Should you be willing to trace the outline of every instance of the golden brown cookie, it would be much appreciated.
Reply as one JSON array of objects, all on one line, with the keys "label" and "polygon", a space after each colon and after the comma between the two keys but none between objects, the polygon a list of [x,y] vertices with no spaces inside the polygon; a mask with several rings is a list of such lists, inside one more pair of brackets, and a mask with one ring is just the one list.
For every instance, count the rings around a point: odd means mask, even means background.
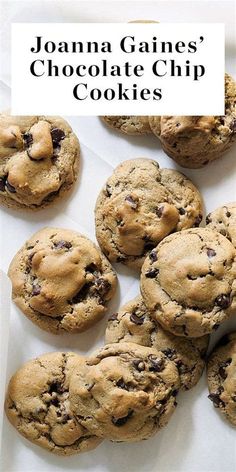
[{"label": "golden brown cookie", "polygon": [[76,180],[78,174],[80,150],[79,142],[68,123],[60,117],[42,116],[12,116],[3,113],[0,117],[0,203],[16,209],[40,209],[50,204],[68,192]]},{"label": "golden brown cookie", "polygon": [[220,324],[230,316],[236,307],[236,253],[232,243],[219,233],[207,228],[195,228],[173,234],[164,239],[150,254],[143,263],[141,278],[141,291],[146,305],[149,309],[151,316],[155,319],[167,330],[178,336],[184,336],[197,337],[202,336],[218,328]]},{"label": "golden brown cookie", "polygon": [[148,310],[145,305],[141,296],[139,296],[127,303],[116,313],[112,314],[109,318],[105,336],[106,343],[113,343],[130,342],[153,348],[160,351],[176,364],[180,377],[181,386],[184,390],[188,390],[196,385],[202,374],[205,364],[205,357],[209,341],[209,335],[198,338],[190,338],[178,337],[164,330],[161,325],[152,319]]},{"label": "golden brown cookie", "polygon": [[143,135],[152,133],[149,123],[149,116],[104,116],[100,118],[102,118],[103,122],[113,129],[127,135]]},{"label": "golden brown cookie", "polygon": [[96,235],[100,246],[111,262],[122,262],[140,271],[140,269],[146,256],[164,237],[173,232],[199,225],[202,218],[202,202],[200,194],[192,182],[183,175],[171,169],[160,169],[157,162],[149,159],[135,159],[125,161],[117,167],[102,189],[97,200],[95,213],[96,219]]},{"label": "golden brown cookie", "polygon": [[164,151],[179,164],[184,167],[193,168],[199,168],[218,158],[231,147],[236,138],[236,84],[233,78],[226,74],[225,77],[225,116],[153,116],[149,117],[149,121],[152,131],[160,140]]},{"label": "golden brown cookie", "polygon": [[12,282],[12,292],[13,300],[27,317],[42,329],[56,334],[66,332],[80,332],[87,329],[101,319],[106,311],[108,302],[114,294],[116,286],[116,276],[109,262],[97,247],[86,237],[74,231],[58,228],[44,228],[33,235],[18,252],[12,261],[9,270],[9,276]]},{"label": "golden brown cookie", "polygon": [[6,396],[5,407],[6,414],[10,422],[17,430],[23,436],[30,441],[56,454],[68,456],[69,455],[88,451],[95,448],[100,444],[101,440],[87,431],[74,416],[71,410],[69,399],[69,380],[75,366],[78,368],[82,359],[77,354],[71,353],[56,352],[45,354],[28,362],[16,372],[10,380]]},{"label": "golden brown cookie", "polygon": [[213,351],[208,362],[207,377],[208,375],[209,398],[213,403],[213,405],[221,411],[232,425],[236,426],[236,332],[227,335],[222,338]]},{"label": "golden brown cookie", "polygon": [[232,243],[236,249],[236,202],[230,203],[218,208],[207,215],[206,220],[207,227],[217,231],[223,235],[232,242]]},{"label": "golden brown cookie", "polygon": [[168,422],[176,406],[176,396],[179,386],[179,375],[174,363],[161,353],[153,349],[137,345],[133,343],[108,344],[84,361],[84,365],[79,369],[75,369],[70,382],[70,402],[75,416],[79,415],[79,420],[84,427],[96,435],[116,441],[127,441],[131,442],[147,438],[155,433]]}]

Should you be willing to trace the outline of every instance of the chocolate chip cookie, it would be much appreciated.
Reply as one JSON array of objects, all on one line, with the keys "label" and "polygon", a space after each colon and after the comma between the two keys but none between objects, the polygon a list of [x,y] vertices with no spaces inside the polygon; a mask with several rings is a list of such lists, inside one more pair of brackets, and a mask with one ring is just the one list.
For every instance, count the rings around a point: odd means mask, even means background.
[{"label": "chocolate chip cookie", "polygon": [[171,169],[160,169],[157,162],[149,159],[136,159],[125,161],[117,167],[101,191],[97,200],[95,213],[96,217],[96,235],[100,246],[111,262],[121,262],[139,270],[147,254],[166,236],[170,233],[194,226],[198,226],[202,218],[202,202],[200,194],[192,182],[183,175]]},{"label": "chocolate chip cookie", "polygon": [[218,208],[212,212],[207,215],[206,220],[207,227],[217,231],[223,235],[232,242],[232,243],[236,249],[236,202],[230,203]]},{"label": "chocolate chip cookie", "polygon": [[80,357],[73,353],[67,353],[57,352],[55,353],[48,353],[28,362],[15,373],[11,379],[8,388],[6,396],[5,407],[6,414],[10,422],[18,431],[22,435],[30,441],[54,453],[61,455],[69,455],[88,451],[94,448],[100,444],[101,440],[86,430],[79,422],[72,413],[69,400],[69,380],[75,366],[79,369],[80,361]]},{"label": "chocolate chip cookie", "polygon": [[176,406],[176,395],[180,384],[178,372],[174,363],[161,353],[154,349],[137,345],[133,343],[120,343],[105,346],[84,362],[83,367],[74,371],[70,383],[70,402],[74,413],[84,427],[96,435],[116,441],[135,441],[148,438],[156,432],[167,423]]},{"label": "chocolate chip cookie", "polygon": [[205,336],[198,338],[190,338],[178,337],[164,330],[161,325],[152,319],[149,312],[144,303],[142,297],[138,296],[133,300],[124,305],[117,313],[112,314],[109,318],[105,337],[106,343],[130,342],[154,348],[160,351],[176,364],[180,377],[181,386],[184,390],[188,390],[196,385],[202,374],[205,364],[205,357],[209,341],[209,336]]},{"label": "chocolate chip cookie", "polygon": [[12,282],[12,290],[13,300],[26,316],[41,328],[55,334],[65,332],[80,332],[85,330],[102,318],[106,310],[107,301],[113,296],[116,285],[116,276],[110,264],[98,248],[86,237],[74,231],[58,228],[44,228],[32,236],[18,252],[12,261],[9,270],[9,276]]},{"label": "chocolate chip cookie", "polygon": [[50,204],[69,191],[77,178],[80,152],[79,142],[68,123],[60,117],[40,116],[11,116],[3,113],[0,117],[0,203],[16,209],[40,209]]},{"label": "chocolate chip cookie", "polygon": [[143,135],[152,133],[149,123],[149,119],[148,116],[104,116],[100,118],[102,118],[103,122],[113,129],[127,135]]},{"label": "chocolate chip cookie", "polygon": [[236,253],[232,243],[219,233],[207,228],[195,228],[173,234],[164,239],[150,254],[146,259],[142,268],[141,281],[141,291],[146,305],[149,309],[151,316],[159,322],[166,329],[178,336],[185,336],[198,337],[206,334],[217,328],[232,312],[236,307]]},{"label": "chocolate chip cookie", "polygon": [[210,392],[209,398],[213,403],[213,405],[221,411],[232,425],[236,426],[236,331],[223,337],[218,344],[209,358],[207,371],[209,392]]},{"label": "chocolate chip cookie", "polygon": [[149,117],[149,123],[152,131],[160,140],[164,151],[179,164],[184,167],[193,168],[199,168],[218,158],[231,147],[236,138],[236,81],[226,73],[225,78],[225,116],[219,116],[156,116]]}]

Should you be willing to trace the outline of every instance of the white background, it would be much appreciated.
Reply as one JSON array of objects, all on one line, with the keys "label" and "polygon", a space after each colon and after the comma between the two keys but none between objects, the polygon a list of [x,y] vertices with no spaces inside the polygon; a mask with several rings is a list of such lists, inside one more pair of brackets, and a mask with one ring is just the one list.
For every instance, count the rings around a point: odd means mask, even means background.
[{"label": "white background", "polygon": [[[54,24],[19,24],[12,25],[12,114],[67,114],[84,116],[95,115],[130,115],[134,114],[151,115],[222,115],[224,111],[224,24],[195,23],[125,24],[80,24],[76,23]],[[52,53],[46,53],[43,47],[37,54],[31,51],[32,47],[36,50],[36,37],[42,37],[42,46],[48,42],[54,42],[57,46],[62,41],[67,43],[70,51],[72,42],[82,42],[85,48],[83,53],[61,53],[56,50]],[[63,66],[72,66],[74,70],[81,64],[86,66],[97,65],[101,72],[93,78],[88,72],[84,77],[77,76],[65,77],[61,72]],[[152,53],[153,36],[158,38],[159,52],[161,43],[169,42],[173,44],[173,53]],[[132,69],[137,65],[141,65],[143,69],[142,76],[136,77],[133,73],[130,78],[123,73],[124,65],[127,61]],[[135,37],[134,42],[126,39],[125,46],[127,52],[131,44],[135,46],[135,52],[129,53],[123,52],[120,46],[121,39],[127,37]],[[85,45],[90,42],[99,43],[99,52],[87,53]],[[59,69],[59,77],[48,76],[48,61]],[[109,72],[113,65],[120,66],[122,77],[111,76]],[[127,90],[129,100],[119,99],[118,84],[122,84],[123,90]],[[150,45],[150,53],[139,52],[138,45],[145,41]],[[177,53],[174,47],[181,40],[186,46],[186,53]],[[166,61],[166,65],[162,62],[157,66],[159,74],[167,74],[158,78],[152,71],[153,64],[158,61]],[[100,52],[101,44],[110,41],[112,52]],[[108,89],[115,90],[115,99],[107,100],[103,94]],[[99,100],[92,99],[90,93],[94,88],[103,93]],[[202,65],[206,73],[194,81],[194,68],[200,71]],[[153,92],[156,88],[162,91],[162,99],[153,100]],[[196,42],[196,53],[188,53],[188,42]],[[30,65],[36,60],[35,74],[43,74],[40,78],[30,74]],[[140,92],[145,88],[151,92],[146,100],[140,98]],[[79,95],[83,100],[77,100],[73,95],[73,90],[79,83]],[[136,84],[139,100],[132,100],[132,88]],[[102,68],[103,60],[107,61],[108,76],[103,76]],[[171,76],[171,60],[175,63],[176,76]],[[186,76],[185,62],[189,60],[190,77]],[[182,77],[178,77],[177,70],[180,66]],[[205,38],[201,43],[200,37]]]},{"label": "white background", "polygon": [[[114,444],[105,442],[91,453],[67,458],[58,458],[29,443],[17,434],[4,418],[2,472],[53,472],[72,471],[91,472],[234,472],[236,468],[236,448],[235,431],[217,412],[207,398],[207,390],[205,374],[198,385],[190,392],[178,394],[178,407],[168,426],[152,439],[134,444]],[[114,167],[123,160],[141,156],[156,159],[162,167],[176,168],[192,179],[202,193],[207,213],[220,205],[236,200],[235,180],[236,176],[235,146],[225,157],[200,170],[182,169],[163,153],[156,137],[125,137],[109,130],[97,117],[74,117],[68,119],[79,138],[82,146],[82,163],[81,176],[70,199],[53,208],[34,213],[22,213],[1,209],[0,216],[0,266],[6,271],[15,252],[33,232],[45,225],[57,225],[80,230],[95,239],[93,210],[97,194]],[[235,47],[233,2],[168,2],[95,2],[62,2],[9,2],[4,7],[2,19],[2,52],[0,63],[4,68],[1,73],[0,96],[2,110],[10,104],[9,42],[11,22],[40,21],[56,22],[65,21],[127,21],[133,19],[154,19],[162,21],[213,21],[226,23],[226,70],[236,78],[235,63]],[[102,345],[106,321],[105,319],[85,334],[59,337],[42,332],[28,320],[12,305],[8,362],[8,377],[25,361],[44,352],[64,349],[86,354],[93,351],[96,346]],[[117,295],[109,311],[117,310],[119,306],[137,294],[139,289],[138,278],[130,270],[118,266],[119,288]],[[226,323],[214,334],[211,345],[232,326],[236,327],[235,318]],[[1,372],[5,359],[1,358]]]}]

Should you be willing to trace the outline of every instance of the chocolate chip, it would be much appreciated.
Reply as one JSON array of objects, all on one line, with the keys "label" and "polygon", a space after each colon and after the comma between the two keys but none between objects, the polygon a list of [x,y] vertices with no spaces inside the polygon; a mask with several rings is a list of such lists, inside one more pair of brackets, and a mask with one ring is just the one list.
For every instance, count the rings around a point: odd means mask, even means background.
[{"label": "chocolate chip", "polygon": [[113,188],[108,184],[106,184],[105,191],[107,197],[110,197],[112,194],[111,188]]},{"label": "chocolate chip", "polygon": [[230,296],[229,294],[222,294],[217,297],[216,296],[215,302],[219,307],[225,309],[229,307],[231,303]]},{"label": "chocolate chip", "polygon": [[58,191],[53,191],[55,192],[51,192],[42,200],[45,201],[51,201],[55,198],[54,197],[58,195]]},{"label": "chocolate chip", "polygon": [[70,242],[62,240],[61,240],[57,242],[54,242],[54,247],[57,249],[65,249],[63,248],[69,249],[73,246],[72,245]]},{"label": "chocolate chip", "polygon": [[210,219],[211,213],[209,213],[206,217],[206,223],[208,224],[212,222],[211,217]]},{"label": "chocolate chip", "polygon": [[5,185],[7,190],[11,193],[16,193],[16,191],[15,187],[11,185],[8,181],[9,180],[6,180],[6,184]]},{"label": "chocolate chip", "polygon": [[215,331],[216,330],[219,328],[220,324],[219,323],[215,323],[212,327]]},{"label": "chocolate chip", "polygon": [[24,142],[26,147],[30,147],[33,143],[33,137],[31,133],[24,133],[23,138]]},{"label": "chocolate chip", "polygon": [[198,227],[200,224],[202,220],[202,216],[200,213],[196,218],[193,226],[196,227]]},{"label": "chocolate chip", "polygon": [[161,218],[164,210],[164,206],[161,206],[156,208],[156,213],[159,218]]},{"label": "chocolate chip", "polygon": [[222,402],[220,398],[220,395],[217,393],[212,393],[208,395],[208,397],[213,403],[214,407],[218,408]]},{"label": "chocolate chip", "polygon": [[140,372],[144,370],[145,370],[145,365],[143,361],[139,359],[138,360],[134,360],[133,362],[133,366]]},{"label": "chocolate chip", "polygon": [[114,313],[112,314],[108,317],[108,321],[116,321],[118,318],[118,313]]},{"label": "chocolate chip", "polygon": [[156,243],[155,243],[150,240],[148,240],[144,245],[144,249],[145,253],[147,251],[149,251],[156,247]]},{"label": "chocolate chip", "polygon": [[57,393],[62,394],[64,391],[60,383],[61,382],[55,381],[53,382],[49,385],[49,389],[48,391],[50,394],[55,393]]},{"label": "chocolate chip", "polygon": [[119,427],[124,425],[129,420],[133,414],[133,413],[132,409],[128,414],[127,416],[121,418],[115,419],[117,418],[112,417],[112,422],[114,425]]},{"label": "chocolate chip", "polygon": [[3,192],[5,191],[5,188],[7,177],[1,177],[0,180],[0,191]]},{"label": "chocolate chip", "polygon": [[174,349],[168,348],[164,350],[162,350],[163,354],[169,358],[170,359],[172,359],[175,354],[176,354],[176,350]]},{"label": "chocolate chip", "polygon": [[95,384],[95,382],[92,383],[88,385],[86,385],[87,391],[91,391]]},{"label": "chocolate chip", "polygon": [[123,379],[122,378],[120,379],[116,382],[116,385],[117,387],[128,391],[129,390],[127,385],[125,383]]},{"label": "chocolate chip", "polygon": [[105,278],[100,277],[95,280],[95,288],[97,292],[98,292],[101,297],[106,295],[109,291],[111,287],[110,281],[109,283]]},{"label": "chocolate chip", "polygon": [[215,250],[211,249],[212,248],[207,248],[207,256],[210,258],[216,256],[216,254]]},{"label": "chocolate chip", "polygon": [[228,210],[226,213],[226,217],[229,217],[227,218],[231,217],[231,214]]},{"label": "chocolate chip", "polygon": [[57,157],[59,154],[61,149],[61,145],[58,143],[53,143],[53,154],[52,161],[55,162],[56,162],[57,158]]},{"label": "chocolate chip", "polygon": [[154,268],[155,269],[151,269],[146,272],[145,275],[148,278],[154,278],[158,275],[159,271],[158,269]]},{"label": "chocolate chip", "polygon": [[144,323],[145,317],[143,316],[140,317],[138,316],[134,313],[133,312],[130,316],[130,320],[135,324],[138,325],[142,325]]},{"label": "chocolate chip", "polygon": [[159,359],[156,357],[152,355],[150,355],[149,358],[150,364],[151,362],[151,367],[149,369],[150,371],[157,372],[161,372],[164,368],[164,359]]},{"label": "chocolate chip", "polygon": [[232,361],[232,359],[229,359],[225,361],[220,364],[219,369],[219,373],[221,377],[225,380],[227,378],[226,367],[228,367]]},{"label": "chocolate chip", "polygon": [[41,293],[41,289],[40,285],[36,284],[37,285],[33,285],[33,289],[31,294],[32,296],[36,296],[40,294]]},{"label": "chocolate chip", "polygon": [[236,132],[236,119],[234,118],[230,124],[230,129],[234,132]]},{"label": "chocolate chip", "polygon": [[138,205],[138,203],[131,197],[133,196],[126,196],[125,199],[125,201],[127,201],[131,207],[132,209],[136,209]]},{"label": "chocolate chip", "polygon": [[186,212],[184,208],[180,207],[178,210],[180,214],[180,215],[184,215]]},{"label": "chocolate chip", "polygon": [[152,262],[152,263],[157,261],[157,255],[155,251],[151,251],[149,255],[149,257]]},{"label": "chocolate chip", "polygon": [[180,374],[183,374],[188,372],[188,367],[186,365],[185,366],[181,360],[178,360],[176,363],[176,365]]},{"label": "chocolate chip", "polygon": [[59,405],[59,401],[58,398],[55,398],[51,400],[51,404],[52,404],[56,407],[60,406]]},{"label": "chocolate chip", "polygon": [[65,138],[65,134],[64,131],[58,128],[55,128],[51,130],[51,134],[53,145],[54,147],[54,144],[58,144],[59,142]]}]

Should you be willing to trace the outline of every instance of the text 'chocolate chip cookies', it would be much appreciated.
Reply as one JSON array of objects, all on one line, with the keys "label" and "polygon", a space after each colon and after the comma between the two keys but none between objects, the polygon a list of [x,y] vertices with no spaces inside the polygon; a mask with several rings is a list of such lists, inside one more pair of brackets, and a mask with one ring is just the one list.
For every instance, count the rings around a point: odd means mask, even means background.
[{"label": "text 'chocolate chip cookies'", "polygon": [[86,360],[81,368],[74,371],[70,383],[70,401],[72,410],[83,426],[93,434],[116,441],[135,441],[148,438],[166,424],[175,409],[177,392],[179,387],[179,375],[174,363],[161,353],[153,349],[130,343],[108,344]]},{"label": "text 'chocolate chip cookies'", "polygon": [[141,281],[141,291],[146,305],[149,309],[152,317],[162,324],[164,328],[179,336],[199,337],[212,331],[231,315],[236,307],[236,259],[235,248],[224,236],[212,230],[204,228],[190,229],[168,236],[150,254],[146,259],[142,268]]},{"label": "text 'chocolate chip cookies'", "polygon": [[79,142],[68,123],[60,117],[40,116],[29,117],[25,116],[11,116],[3,113],[0,117],[0,203],[16,209],[24,208],[39,209],[44,207],[61,197],[71,189],[78,175],[80,150]]},{"label": "text 'chocolate chip cookies'", "polygon": [[202,217],[202,203],[200,194],[194,185],[183,175],[176,171],[169,169],[160,169],[156,161],[141,158],[126,161],[118,166],[101,191],[97,200],[95,213],[96,217],[96,234],[100,246],[111,262],[122,262],[136,269],[140,269],[145,257],[164,237],[173,232],[200,225]]},{"label": "text 'chocolate chip cookies'", "polygon": [[144,304],[142,297],[138,296],[133,300],[124,305],[120,310],[109,317],[106,332],[106,343],[112,343],[131,342],[145,346],[154,348],[161,352],[174,362],[178,370],[180,377],[181,386],[185,391],[196,385],[202,374],[205,364],[205,357],[209,341],[209,336],[205,336],[198,338],[188,338],[178,337],[164,330],[161,325],[152,319],[148,310]]},{"label": "text 'chocolate chip cookies'", "polygon": [[109,262],[97,247],[86,237],[74,231],[55,228],[44,228],[31,237],[18,252],[12,261],[9,270],[9,275],[12,282],[13,299],[17,305],[28,318],[43,329],[52,333],[75,332],[80,332],[85,330],[102,318],[106,310],[107,303],[114,294],[116,286],[116,276]]},{"label": "text 'chocolate chip cookies'", "polygon": [[6,395],[5,408],[6,413],[9,420],[19,433],[32,442],[56,454],[68,456],[69,455],[88,451],[94,448],[100,444],[101,440],[90,433],[81,425],[72,413],[69,400],[69,380],[75,366],[79,367],[81,358],[74,353],[65,353],[58,352],[45,354],[36,359],[29,361],[14,374],[10,381]]},{"label": "text 'chocolate chip cookies'", "polygon": [[210,392],[209,398],[213,403],[213,405],[221,411],[232,425],[236,426],[236,332],[227,335],[222,338],[214,350],[209,359],[207,372],[209,392]]}]

